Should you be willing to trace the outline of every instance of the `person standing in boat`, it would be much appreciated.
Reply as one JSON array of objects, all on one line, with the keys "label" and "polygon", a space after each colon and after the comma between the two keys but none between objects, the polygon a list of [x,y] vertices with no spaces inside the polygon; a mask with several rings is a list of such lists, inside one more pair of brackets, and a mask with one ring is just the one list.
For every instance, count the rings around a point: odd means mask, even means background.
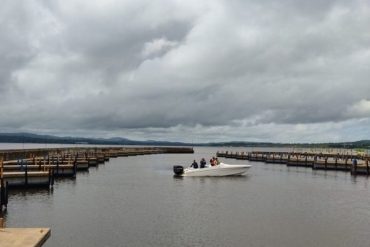
[{"label": "person standing in boat", "polygon": [[190,167],[194,167],[192,168],[197,169],[198,167],[198,162],[197,164],[196,160],[194,160]]},{"label": "person standing in boat", "polygon": [[206,161],[203,157],[200,162],[200,168],[205,168],[206,164]]}]

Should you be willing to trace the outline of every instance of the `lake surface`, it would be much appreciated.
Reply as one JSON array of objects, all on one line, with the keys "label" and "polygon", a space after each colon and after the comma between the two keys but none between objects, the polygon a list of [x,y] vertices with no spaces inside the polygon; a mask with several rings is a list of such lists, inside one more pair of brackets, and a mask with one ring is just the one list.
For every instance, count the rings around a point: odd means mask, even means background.
[{"label": "lake surface", "polygon": [[228,163],[245,163],[253,165],[247,176],[215,178],[173,178],[172,165],[190,164],[193,159],[208,158],[216,154],[217,148],[195,148],[195,154],[166,154],[116,158],[88,172],[78,174],[76,179],[57,180],[52,191],[46,190],[11,191],[6,219],[8,227],[52,227],[52,234],[45,246],[214,246],[366,246],[370,246],[369,234],[370,224],[370,198],[369,181],[367,177],[352,177],[349,173],[330,171],[316,171],[306,168],[289,168],[284,165],[278,165],[256,162],[229,160],[223,159]]}]

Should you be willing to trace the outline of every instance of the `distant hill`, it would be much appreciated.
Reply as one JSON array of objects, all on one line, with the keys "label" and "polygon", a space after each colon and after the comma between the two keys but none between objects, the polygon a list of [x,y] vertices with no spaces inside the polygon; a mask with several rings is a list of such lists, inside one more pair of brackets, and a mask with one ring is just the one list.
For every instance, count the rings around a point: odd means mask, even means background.
[{"label": "distant hill", "polygon": [[88,144],[111,145],[154,145],[161,146],[165,145],[172,146],[189,146],[193,145],[191,144],[179,142],[154,141],[151,140],[147,141],[138,141],[132,140],[125,138],[118,137],[106,139],[102,138],[94,138],[72,137],[63,137],[48,135],[42,135],[27,133],[0,133],[0,143],[43,143],[66,144]]},{"label": "distant hill", "polygon": [[159,141],[152,140],[142,141],[131,140],[126,138],[117,137],[105,139],[106,138],[94,138],[72,137],[63,137],[48,135],[41,135],[29,133],[0,133],[0,143],[43,143],[66,144],[74,144],[78,143],[108,145],[144,145],[167,146],[194,146],[237,147],[294,147],[301,148],[299,147],[318,148],[345,148],[370,149],[370,140],[363,140],[352,142],[322,143],[283,143],[261,142],[245,142],[241,141],[227,142],[195,143],[196,144],[181,142]]}]

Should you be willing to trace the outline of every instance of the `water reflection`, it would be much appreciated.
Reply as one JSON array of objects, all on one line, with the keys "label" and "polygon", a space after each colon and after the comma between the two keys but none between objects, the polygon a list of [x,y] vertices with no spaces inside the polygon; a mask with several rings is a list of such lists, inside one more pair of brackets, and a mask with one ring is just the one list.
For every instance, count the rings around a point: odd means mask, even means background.
[{"label": "water reflection", "polygon": [[32,187],[30,188],[25,189],[19,188],[14,188],[10,190],[9,191],[9,197],[13,197],[20,196],[24,197],[31,196],[48,195],[52,195],[54,190],[53,187],[49,188],[42,187],[38,188],[36,187]]},{"label": "water reflection", "polygon": [[57,185],[65,183],[66,184],[75,185],[76,183],[76,179],[77,181],[76,177],[56,177],[54,180],[54,186]]}]

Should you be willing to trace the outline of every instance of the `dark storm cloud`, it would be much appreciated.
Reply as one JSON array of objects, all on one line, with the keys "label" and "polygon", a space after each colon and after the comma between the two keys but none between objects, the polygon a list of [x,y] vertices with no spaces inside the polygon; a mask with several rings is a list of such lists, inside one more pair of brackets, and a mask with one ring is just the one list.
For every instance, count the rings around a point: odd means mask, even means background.
[{"label": "dark storm cloud", "polygon": [[317,133],[323,138],[334,140],[348,139],[346,135],[353,125],[352,136],[360,137],[369,133],[366,127],[370,114],[369,79],[370,55],[368,25],[370,21],[370,4],[366,1],[343,1],[339,0],[321,1],[268,0],[258,1],[148,1],[26,1],[4,1],[0,9],[0,56],[0,78],[1,114],[8,116],[0,120],[2,130],[13,130],[105,136],[123,135],[134,138],[149,138],[190,140],[193,133],[208,140],[221,139],[266,140],[291,141],[318,140]]}]

